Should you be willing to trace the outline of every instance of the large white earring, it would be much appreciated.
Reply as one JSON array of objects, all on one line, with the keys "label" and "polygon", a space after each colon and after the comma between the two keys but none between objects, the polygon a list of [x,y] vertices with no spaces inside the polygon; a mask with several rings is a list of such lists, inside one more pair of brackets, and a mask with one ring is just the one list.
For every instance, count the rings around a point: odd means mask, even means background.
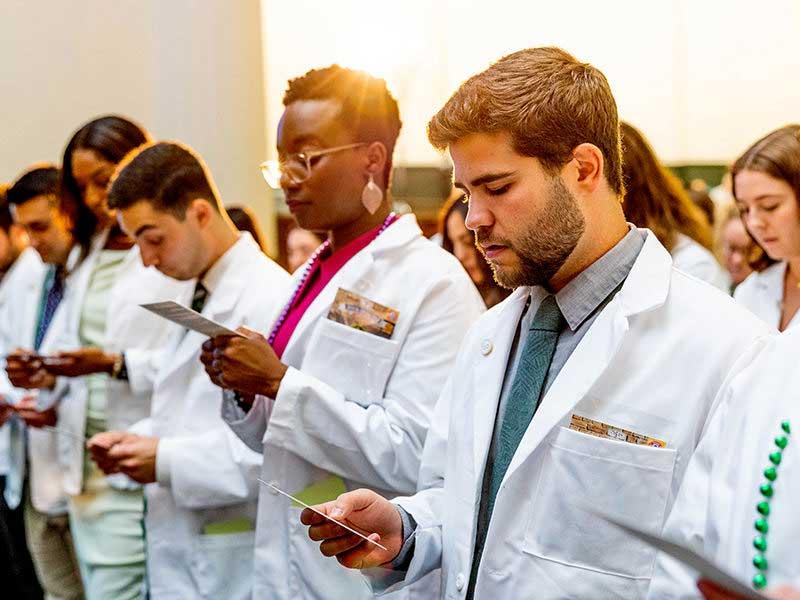
[{"label": "large white earring", "polygon": [[375,214],[375,213],[383,202],[383,191],[375,184],[373,175],[370,174],[369,179],[362,192],[362,203],[366,209],[371,214]]}]

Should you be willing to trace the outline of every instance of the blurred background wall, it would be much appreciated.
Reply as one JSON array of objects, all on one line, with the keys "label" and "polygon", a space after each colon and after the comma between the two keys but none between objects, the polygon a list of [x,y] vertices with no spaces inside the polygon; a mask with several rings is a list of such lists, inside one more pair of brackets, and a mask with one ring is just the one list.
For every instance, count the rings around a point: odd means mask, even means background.
[{"label": "blurred background wall", "polygon": [[274,153],[275,126],[282,110],[281,98],[287,79],[332,62],[366,69],[385,77],[400,102],[404,125],[396,156],[395,194],[429,221],[447,189],[447,161],[427,145],[424,124],[462,80],[504,54],[526,46],[557,44],[606,72],[618,101],[621,115],[644,131],[664,160],[685,177],[702,176],[715,186],[727,163],[760,135],[787,122],[800,121],[800,77],[796,76],[800,46],[800,1],[776,0],[759,4],[757,11],[747,0],[615,0],[603,3],[577,0],[567,3],[496,0],[371,0],[260,0],[82,0],[78,2],[2,0],[0,10],[0,181],[11,179],[32,161],[57,160],[68,137],[80,124],[101,113],[118,112],[137,119],[160,138],[176,138],[191,144],[207,159],[227,204],[250,204],[261,219],[274,252],[278,249],[277,224],[287,220],[279,195],[267,190],[256,166]]}]

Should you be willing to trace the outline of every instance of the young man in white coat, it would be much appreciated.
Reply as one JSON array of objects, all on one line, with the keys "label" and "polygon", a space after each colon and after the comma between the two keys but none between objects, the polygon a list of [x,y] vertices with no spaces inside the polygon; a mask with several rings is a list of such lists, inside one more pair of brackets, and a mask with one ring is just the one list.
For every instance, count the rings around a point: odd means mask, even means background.
[{"label": "young man in white coat", "polygon": [[770,330],[719,291],[674,269],[669,254],[650,232],[626,224],[623,212],[618,118],[615,102],[603,73],[556,48],[536,48],[513,53],[463,84],[429,124],[429,138],[435,147],[450,150],[456,185],[469,196],[468,224],[501,284],[517,290],[483,317],[467,335],[441,401],[454,403],[448,431],[431,430],[429,445],[442,447],[441,436],[449,434],[445,453],[428,453],[444,484],[390,503],[372,491],[358,490],[320,507],[324,511],[376,536],[389,551],[381,550],[306,510],[302,517],[312,539],[323,540],[321,551],[349,567],[389,566],[382,584],[407,585],[441,565],[446,598],[642,598],[646,593],[655,557],[653,550],[593,517],[584,507],[610,512],[624,511],[630,519],[659,529],[669,511],[721,385],[737,359]]},{"label": "young man in white coat", "polygon": [[[250,598],[259,455],[246,447],[226,426],[220,417],[221,391],[209,381],[198,358],[205,338],[198,332],[178,330],[169,345],[159,352],[133,352],[107,357],[106,362],[120,364],[133,390],[152,390],[151,416],[133,426],[130,432],[107,432],[96,436],[88,443],[96,461],[106,473],[121,472],[146,485],[147,507],[145,521],[149,593],[151,598]],[[109,206],[118,209],[121,226],[139,245],[143,262],[178,280],[196,280],[193,293],[182,300],[205,316],[232,328],[243,325],[260,330],[269,324],[288,287],[289,275],[263,254],[249,234],[238,232],[226,215],[211,177],[199,157],[179,143],[161,142],[143,148],[119,168],[109,191]]]},{"label": "young man in white coat", "polygon": [[[389,495],[414,493],[418,482],[420,457],[435,404],[465,331],[484,310],[483,302],[467,274],[455,258],[423,237],[413,215],[394,216],[388,194],[393,150],[400,128],[399,110],[384,81],[356,71],[335,66],[312,71],[290,82],[284,99],[285,111],[278,129],[279,176],[290,208],[302,228],[327,232],[327,241],[295,276],[294,292],[282,298],[283,312],[264,332],[265,338],[214,338],[202,356],[211,377],[223,387],[258,396],[248,413],[229,400],[227,418],[248,445],[263,451],[262,479],[310,503],[334,498],[344,490],[367,486]],[[254,597],[278,600],[372,597],[362,578],[319,556],[297,521],[301,509],[266,485],[259,496]],[[420,594],[439,589],[436,575],[423,584]]]},{"label": "young man in white coat", "polygon": [[56,408],[38,410],[35,392],[25,388],[38,387],[42,382],[29,380],[24,366],[29,362],[16,351],[22,347],[40,351],[51,345],[54,335],[50,326],[62,302],[67,284],[66,271],[69,256],[74,244],[70,217],[61,210],[58,197],[60,172],[55,166],[44,165],[32,168],[17,179],[8,191],[8,199],[16,225],[27,234],[30,245],[4,280],[0,293],[0,352],[9,354],[6,369],[0,371],[0,399],[12,405],[4,411],[10,436],[9,471],[4,492],[5,501],[10,508],[24,511],[27,546],[33,560],[40,584],[47,596],[70,600],[84,597],[67,516],[67,499],[57,458],[58,434],[42,428],[56,424]]}]

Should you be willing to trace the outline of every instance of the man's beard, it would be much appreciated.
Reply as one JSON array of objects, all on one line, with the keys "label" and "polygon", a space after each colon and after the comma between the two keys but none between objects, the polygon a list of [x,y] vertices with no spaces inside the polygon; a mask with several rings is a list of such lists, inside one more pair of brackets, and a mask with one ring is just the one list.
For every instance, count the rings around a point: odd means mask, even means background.
[{"label": "man's beard", "polygon": [[488,231],[480,229],[475,233],[479,246],[495,244],[505,246],[512,250],[519,258],[519,266],[515,269],[500,267],[489,261],[496,282],[502,287],[513,289],[522,286],[546,286],[574,250],[585,229],[585,220],[574,197],[559,177],[553,177],[548,200],[534,224],[524,230],[516,241],[505,239],[492,238]]}]

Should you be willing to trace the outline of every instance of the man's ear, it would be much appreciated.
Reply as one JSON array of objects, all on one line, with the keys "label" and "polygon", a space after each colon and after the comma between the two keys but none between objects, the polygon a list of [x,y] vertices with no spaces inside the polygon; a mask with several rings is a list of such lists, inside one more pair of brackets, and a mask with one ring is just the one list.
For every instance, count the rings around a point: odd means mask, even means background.
[{"label": "man's ear", "polygon": [[189,214],[197,223],[202,228],[206,228],[211,221],[215,210],[208,200],[201,198],[197,198],[190,201],[186,212],[188,218]]},{"label": "man's ear", "polygon": [[601,150],[593,144],[587,143],[582,143],[574,148],[572,154],[572,160],[567,163],[566,168],[572,172],[569,175],[573,180],[576,186],[586,192],[594,192],[600,184],[605,179],[604,172],[604,166],[605,160]]},{"label": "man's ear", "polygon": [[19,248],[26,246],[29,242],[28,236],[24,228],[16,223],[12,223],[9,231],[11,240],[14,245]]}]

